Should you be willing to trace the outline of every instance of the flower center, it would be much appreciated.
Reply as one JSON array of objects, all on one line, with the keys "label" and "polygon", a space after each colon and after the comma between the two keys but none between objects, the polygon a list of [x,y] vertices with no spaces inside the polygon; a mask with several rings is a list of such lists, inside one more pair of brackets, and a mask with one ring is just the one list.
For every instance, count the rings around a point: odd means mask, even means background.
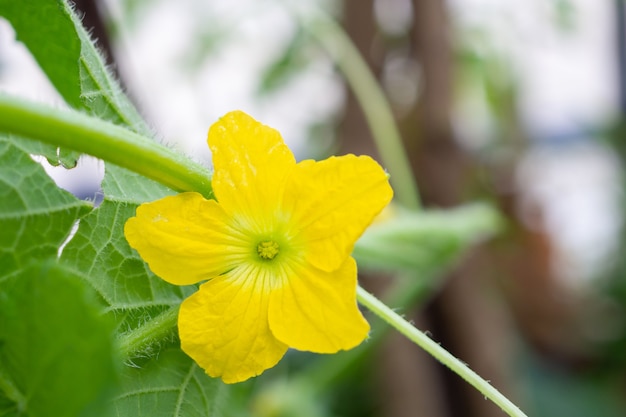
[{"label": "flower center", "polygon": [[260,242],[257,246],[257,251],[260,257],[265,260],[272,260],[279,252],[279,245],[274,241],[264,241]]}]

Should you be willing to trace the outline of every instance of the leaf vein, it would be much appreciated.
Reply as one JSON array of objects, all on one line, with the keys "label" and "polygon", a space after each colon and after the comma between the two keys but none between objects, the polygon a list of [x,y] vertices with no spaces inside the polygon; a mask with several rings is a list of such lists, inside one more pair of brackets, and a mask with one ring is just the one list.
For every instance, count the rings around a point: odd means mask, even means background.
[{"label": "leaf vein", "polygon": [[176,406],[174,413],[174,417],[178,417],[181,416],[181,411],[184,400],[186,390],[197,366],[194,361],[191,366],[180,387],[180,391],[179,395],[177,399]]},{"label": "leaf vein", "polygon": [[137,396],[145,395],[162,393],[169,392],[176,392],[180,390],[180,387],[176,386],[166,386],[164,387],[145,388],[133,391],[127,392],[114,398],[114,400],[119,400]]}]

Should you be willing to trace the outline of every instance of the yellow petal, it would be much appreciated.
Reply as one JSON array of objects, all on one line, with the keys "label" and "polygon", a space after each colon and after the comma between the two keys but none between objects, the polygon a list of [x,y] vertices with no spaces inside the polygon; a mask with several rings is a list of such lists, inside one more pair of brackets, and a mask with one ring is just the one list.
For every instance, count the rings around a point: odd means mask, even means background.
[{"label": "yellow petal", "polygon": [[125,223],[124,233],[131,247],[135,248],[157,276],[169,282],[178,285],[188,285],[217,276],[233,268],[250,252],[249,245],[238,231],[228,226],[231,221],[225,214],[217,202],[203,198],[200,194],[190,192],[167,197],[151,203],[142,204],[137,208],[136,217],[131,218]]},{"label": "yellow petal", "polygon": [[277,339],[296,349],[321,353],[333,353],[343,349],[350,349],[361,343],[368,335],[369,325],[358,309],[356,301],[356,287],[357,283],[356,264],[353,258],[349,257],[337,271],[329,273],[305,265],[301,265],[284,274],[282,283],[273,290],[269,306],[269,315],[270,329]]},{"label": "yellow petal", "polygon": [[193,359],[212,377],[221,377],[224,382],[230,383],[240,382],[257,375],[276,364],[287,350],[287,346],[276,339],[269,330],[267,316],[271,276],[259,268],[242,266],[225,275],[203,284],[198,292],[185,300],[181,305],[178,324],[182,350]]},{"label": "yellow petal", "polygon": [[[212,182],[214,193],[226,212],[233,216],[248,229],[252,226],[264,228],[272,228],[264,224],[263,219],[271,218],[280,204],[285,183],[295,165],[294,156],[284,143],[279,132],[258,122],[243,112],[237,111],[227,114],[210,127],[208,138],[208,143],[212,153],[214,172]],[[268,230],[256,230],[264,233]]]},{"label": "yellow petal", "polygon": [[287,186],[284,201],[284,209],[293,213],[293,224],[297,224],[307,245],[306,260],[321,269],[331,271],[340,267],[351,253],[355,242],[377,215],[391,200],[393,193],[384,170],[371,157],[363,156],[346,155],[339,157],[332,157],[320,162],[308,160],[298,164]]}]

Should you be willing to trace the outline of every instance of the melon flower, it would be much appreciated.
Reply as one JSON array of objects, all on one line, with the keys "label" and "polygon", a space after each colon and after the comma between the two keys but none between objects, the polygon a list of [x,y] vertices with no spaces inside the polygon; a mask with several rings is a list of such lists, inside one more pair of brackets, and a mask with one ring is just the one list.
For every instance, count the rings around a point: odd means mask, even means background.
[{"label": "melon flower", "polygon": [[181,349],[192,358],[212,377],[221,377],[225,383],[241,382],[277,364],[289,348],[320,353],[331,353],[355,347],[368,336],[369,325],[360,312],[356,303],[357,270],[351,252],[355,242],[374,218],[390,201],[392,193],[385,171],[370,157],[349,155],[319,161],[307,160],[298,163],[276,130],[263,125],[242,112],[230,112],[209,128],[208,140],[214,166],[212,184],[216,200],[208,200],[196,192],[186,192],[141,205],[125,225],[126,238],[159,277],[172,284],[187,285],[203,282],[197,291],[181,303],[178,320]]}]

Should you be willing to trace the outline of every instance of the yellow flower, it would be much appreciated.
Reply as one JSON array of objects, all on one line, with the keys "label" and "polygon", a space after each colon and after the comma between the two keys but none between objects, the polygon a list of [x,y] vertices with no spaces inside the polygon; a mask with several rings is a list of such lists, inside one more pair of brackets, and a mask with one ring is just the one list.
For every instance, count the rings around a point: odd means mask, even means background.
[{"label": "yellow flower", "polygon": [[332,353],[359,345],[367,336],[370,327],[358,309],[356,301],[357,274],[355,261],[350,255],[356,240],[393,196],[384,170],[370,157],[349,155],[330,158],[320,162],[307,160],[297,163],[277,131],[261,124],[243,112],[230,112],[209,129],[208,143],[213,155],[214,169],[212,184],[217,201],[204,199],[200,194],[189,192],[141,205],[125,226],[126,238],[159,277],[175,285],[187,285],[205,281],[196,292],[181,303],[178,325],[182,349],[213,377],[221,377],[225,383],[244,381],[275,365],[289,348],[320,353]]}]

